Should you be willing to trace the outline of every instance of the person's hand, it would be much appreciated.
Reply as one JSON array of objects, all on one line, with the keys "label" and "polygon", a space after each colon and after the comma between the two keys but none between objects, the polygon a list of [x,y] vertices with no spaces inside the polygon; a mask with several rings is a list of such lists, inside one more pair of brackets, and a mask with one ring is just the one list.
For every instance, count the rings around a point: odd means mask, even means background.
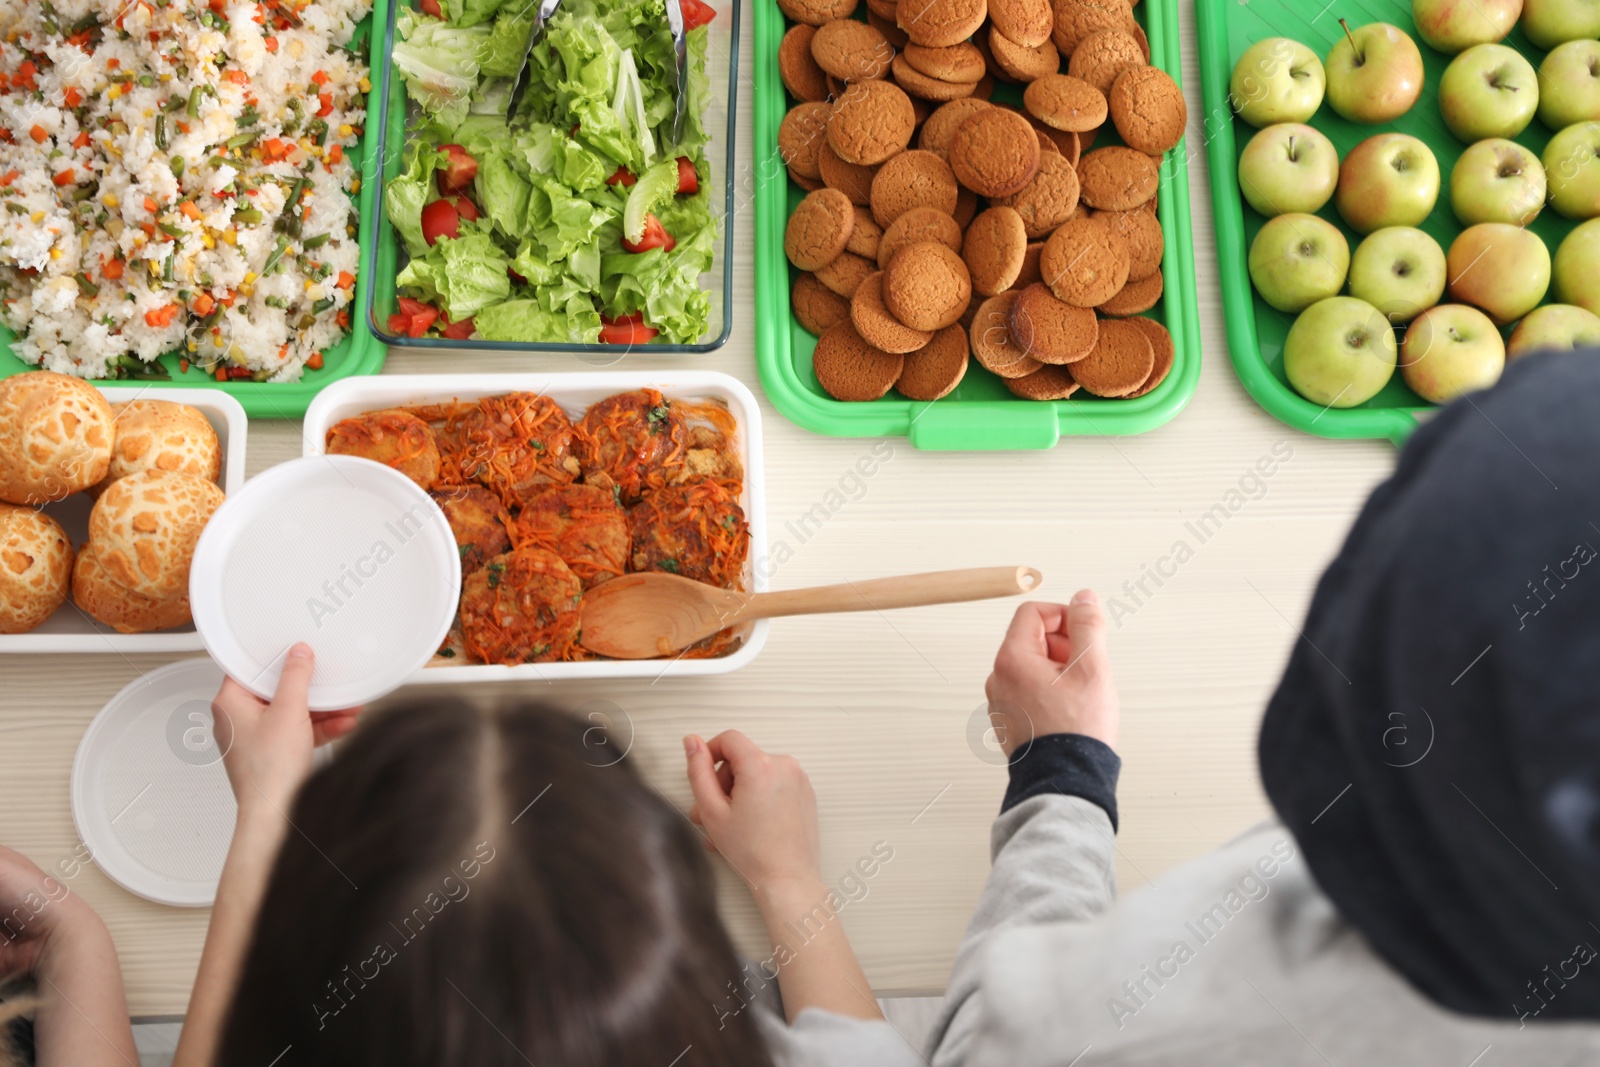
[{"label": "person's hand", "polygon": [[85,939],[110,939],[100,918],[58,878],[46,873],[26,857],[12,849],[0,845],[0,914],[6,921],[0,928],[0,978],[21,975],[35,976],[49,969],[63,954]]},{"label": "person's hand", "polygon": [[1105,642],[1105,614],[1096,593],[1087,589],[1079,591],[1068,605],[1030,601],[1018,607],[997,655],[985,688],[991,722],[1003,751],[1010,757],[1014,750],[1037,736],[1062,733],[1083,734],[1115,747],[1120,716],[1118,699]]},{"label": "person's hand", "polygon": [[802,887],[808,890],[820,880],[820,870],[816,799],[807,776],[794,757],[768,754],[739,731],[729,729],[707,742],[694,735],[685,738],[688,778],[695,800],[689,818],[704,828],[715,850],[721,852],[761,896]]},{"label": "person's hand", "polygon": [[347,735],[356,725],[359,708],[325,712],[310,712],[306,701],[314,665],[313,652],[302,642],[289,649],[273,700],[265,702],[228,677],[213,701],[213,730],[235,798],[242,809],[265,803],[280,814],[286,812],[299,785],[309,773],[313,748]]}]

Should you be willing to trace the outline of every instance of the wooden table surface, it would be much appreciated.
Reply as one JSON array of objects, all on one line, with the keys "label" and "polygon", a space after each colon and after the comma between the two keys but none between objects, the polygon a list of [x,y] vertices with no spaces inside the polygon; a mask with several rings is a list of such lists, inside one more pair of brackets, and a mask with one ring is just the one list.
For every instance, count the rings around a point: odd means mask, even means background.
[{"label": "wooden table surface", "polygon": [[[1053,451],[1030,453],[921,454],[903,442],[826,438],[800,430],[764,403],[770,538],[794,549],[773,576],[777,588],[947,567],[1027,563],[1046,575],[1041,596],[1063,600],[1089,585],[1121,603],[1110,640],[1122,697],[1119,880],[1128,890],[1213,847],[1264,815],[1254,756],[1256,727],[1319,575],[1369,489],[1391,469],[1395,451],[1385,442],[1330,442],[1301,435],[1261,412],[1238,385],[1227,359],[1214,254],[1191,5],[1182,12],[1184,79],[1190,104],[1188,150],[1205,367],[1191,404],[1171,424],[1141,437],[1066,437]],[[1013,604],[996,603],[776,622],[765,652],[741,673],[698,681],[485,688],[475,698],[534,697],[572,708],[602,698],[624,709],[635,733],[631,756],[669,799],[687,809],[680,737],[737,726],[768,748],[797,755],[812,776],[821,809],[824,876],[834,883],[880,840],[894,855],[842,914],[867,973],[879,993],[940,990],[988,868],[988,831],[1006,780],[998,754],[982,742],[982,685]],[[67,787],[74,750],[91,718],[116,691],[166,657],[110,655],[7,657],[0,665],[0,839],[48,867],[78,845]],[[133,1014],[146,1018],[183,1011],[209,913],[164,907],[132,897],[91,867],[71,883],[107,920],[119,948]],[[753,361],[752,230],[745,202],[734,229],[738,285],[732,341],[711,357],[653,357],[648,366],[712,368],[734,374],[760,393]],[[563,357],[410,356],[395,352],[386,369],[403,373],[562,368]],[[249,432],[251,474],[302,452],[298,423],[257,421]],[[760,927],[744,888],[730,874],[721,880],[725,913],[742,949],[762,959]],[[749,74],[741,81],[740,161],[750,173]],[[1190,525],[1216,504],[1237,508],[1201,539]],[[1156,582],[1150,575],[1181,541],[1189,558]],[[855,479],[856,460],[877,451],[879,467],[869,479]],[[1279,460],[1270,478],[1251,478],[1262,457]]]}]

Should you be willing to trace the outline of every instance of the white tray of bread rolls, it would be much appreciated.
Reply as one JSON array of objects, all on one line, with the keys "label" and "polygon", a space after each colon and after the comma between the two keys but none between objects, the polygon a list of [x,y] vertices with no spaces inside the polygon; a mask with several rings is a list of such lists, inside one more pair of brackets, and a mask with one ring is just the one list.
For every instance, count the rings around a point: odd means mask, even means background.
[{"label": "white tray of bread rolls", "polygon": [[0,380],[0,653],[142,653],[199,651],[205,648],[188,615],[188,568],[195,541],[217,505],[245,481],[246,414],[236,399],[218,390],[134,384],[98,386],[46,372],[31,372]]}]

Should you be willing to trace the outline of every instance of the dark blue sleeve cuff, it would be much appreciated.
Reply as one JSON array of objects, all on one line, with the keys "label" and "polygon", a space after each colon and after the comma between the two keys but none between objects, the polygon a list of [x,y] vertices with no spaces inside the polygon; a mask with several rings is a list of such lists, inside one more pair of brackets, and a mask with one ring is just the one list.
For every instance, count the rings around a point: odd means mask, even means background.
[{"label": "dark blue sleeve cuff", "polygon": [[1013,752],[1009,762],[1009,784],[1002,803],[1002,814],[1033,796],[1052,794],[1081,797],[1103,808],[1115,830],[1118,824],[1115,790],[1120,768],[1120,757],[1102,741],[1080,734],[1064,733],[1040,736]]}]

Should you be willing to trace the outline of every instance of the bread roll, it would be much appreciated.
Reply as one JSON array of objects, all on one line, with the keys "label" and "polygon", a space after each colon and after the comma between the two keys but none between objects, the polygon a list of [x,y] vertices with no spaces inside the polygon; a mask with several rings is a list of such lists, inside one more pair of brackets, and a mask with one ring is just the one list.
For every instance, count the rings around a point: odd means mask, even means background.
[{"label": "bread roll", "polygon": [[97,388],[79,379],[48,371],[28,372],[0,380],[0,501],[35,506],[60,499],[99,483],[108,471],[113,435],[113,418],[110,405]]},{"label": "bread roll", "polygon": [[47,620],[64,601],[70,584],[73,561],[73,548],[63,529],[54,519],[31,508],[0,504],[0,633],[13,634],[31,631]]},{"label": "bread roll", "polygon": [[72,597],[77,606],[93,618],[123,633],[151,632],[189,624],[192,620],[187,592],[174,597],[157,600],[131,591],[113,581],[98,558],[96,547],[91,543],[79,553],[71,575]]},{"label": "bread roll", "polygon": [[96,489],[97,494],[109,483],[127,475],[148,469],[191,474],[215,482],[220,480],[223,455],[218,436],[204,415],[196,408],[170,401],[137,399],[112,406],[115,422],[109,469],[105,479]]},{"label": "bread roll", "polygon": [[129,590],[159,601],[187,593],[190,562],[200,533],[225,496],[214,483],[194,475],[147,469],[113,481],[100,496],[90,515],[89,535],[99,561],[113,581]]}]

